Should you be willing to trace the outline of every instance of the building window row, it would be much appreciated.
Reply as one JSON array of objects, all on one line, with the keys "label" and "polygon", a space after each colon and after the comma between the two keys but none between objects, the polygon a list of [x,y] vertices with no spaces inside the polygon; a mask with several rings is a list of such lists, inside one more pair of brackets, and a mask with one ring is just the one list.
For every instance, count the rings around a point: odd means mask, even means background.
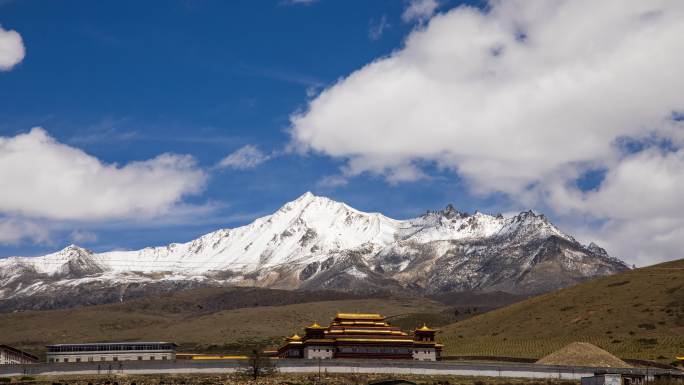
[{"label": "building window row", "polygon": [[[82,362],[82,357],[77,357],[72,361],[67,357],[63,357],[60,362],[60,358],[51,358],[47,361],[51,363],[56,362],[54,363],[62,362],[67,363],[72,362],[78,362],[76,363]],[[92,357],[87,357],[87,362],[94,362],[96,358]],[[103,357],[99,357],[99,361],[108,361],[107,357],[101,356]],[[111,361],[119,361],[119,357],[116,356],[111,357]],[[148,360],[155,360],[158,358],[155,356],[149,356]],[[137,360],[144,360],[144,356],[137,356]],[[168,360],[168,356],[161,356],[161,360]]]},{"label": "building window row", "polygon": [[172,344],[155,344],[143,345],[133,344],[129,345],[121,344],[115,345],[79,345],[57,346],[48,346],[48,352],[58,353],[59,352],[81,352],[104,351],[138,351],[161,350],[170,350],[175,348]]},{"label": "building window row", "polygon": [[401,348],[379,347],[341,347],[337,350],[342,353],[380,353],[403,354],[410,354],[411,350],[407,348]]}]

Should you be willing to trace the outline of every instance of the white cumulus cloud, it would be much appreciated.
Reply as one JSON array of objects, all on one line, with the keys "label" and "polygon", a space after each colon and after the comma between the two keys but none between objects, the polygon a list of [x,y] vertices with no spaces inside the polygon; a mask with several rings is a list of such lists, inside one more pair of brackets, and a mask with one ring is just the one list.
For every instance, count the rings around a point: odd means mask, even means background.
[{"label": "white cumulus cloud", "polygon": [[7,71],[11,69],[20,62],[22,61],[25,55],[25,49],[21,35],[17,32],[13,30],[5,30],[0,25],[0,71]]},{"label": "white cumulus cloud", "polygon": [[402,21],[407,22],[417,21],[422,22],[432,17],[436,10],[439,6],[438,0],[411,0],[406,8],[402,14]]},{"label": "white cumulus cloud", "polygon": [[19,244],[24,241],[30,241],[34,243],[48,243],[52,240],[50,238],[51,232],[47,227],[37,221],[20,218],[0,217],[0,244]]},{"label": "white cumulus cloud", "polygon": [[[627,180],[618,182],[618,175],[635,162],[634,155],[625,155],[616,144],[623,138],[640,138],[655,135],[675,143],[682,138],[682,125],[673,123],[673,113],[684,110],[684,51],[680,50],[684,31],[684,3],[676,0],[663,0],[626,2],[619,0],[593,1],[491,0],[485,10],[462,6],[433,17],[425,27],[411,32],[402,49],[370,63],[318,94],[304,111],[291,116],[291,133],[295,147],[347,160],[343,173],[352,176],[367,172],[382,175],[393,181],[415,180],[424,176],[419,166],[428,161],[458,174],[477,195],[502,192],[526,204],[548,205],[563,215],[588,215],[604,224],[596,235],[617,246],[625,220],[665,223],[668,216],[661,214],[675,206],[678,212],[684,205],[674,198],[679,188],[666,180],[684,169],[681,157],[663,152],[641,154],[656,171],[667,164],[671,173],[645,186]],[[607,179],[592,193],[584,194],[572,185],[574,180],[589,169],[607,169]],[[674,246],[684,246],[684,242],[671,235],[657,251],[649,250],[651,260],[669,258]],[[641,215],[626,206],[643,200],[668,207]],[[644,242],[663,227],[654,226],[639,239]],[[611,200],[612,195],[635,194],[632,200]],[[627,260],[641,252],[624,250]],[[561,194],[575,198],[570,202],[559,198]],[[622,253],[621,248],[608,249]]]},{"label": "white cumulus cloud", "polygon": [[316,183],[317,187],[324,188],[335,188],[345,186],[348,184],[348,179],[341,175],[329,175],[323,177]]},{"label": "white cumulus cloud", "polygon": [[244,170],[253,168],[269,160],[271,156],[264,153],[255,146],[253,145],[246,145],[227,156],[220,161],[217,166],[219,168],[230,168],[238,170]]},{"label": "white cumulus cloud", "polygon": [[610,250],[616,254],[629,257],[632,262],[642,265],[656,261],[682,257],[681,251],[684,244],[684,204],[681,199],[684,195],[684,150],[666,151],[656,147],[652,147],[643,151],[625,156],[608,169],[605,179],[597,189],[584,192],[572,184],[559,182],[545,186],[547,201],[556,211],[567,216],[582,216],[604,220],[595,235]]},{"label": "white cumulus cloud", "polygon": [[41,128],[34,128],[30,132],[12,137],[0,137],[0,179],[2,183],[0,190],[0,212],[8,217],[39,218],[58,220],[91,221],[164,215],[186,196],[198,193],[203,190],[207,177],[206,173],[198,168],[193,158],[185,155],[163,154],[148,160],[130,162],[124,165],[107,164],[81,150],[58,142]]},{"label": "white cumulus cloud", "polygon": [[97,241],[98,237],[96,233],[90,231],[82,230],[75,230],[71,232],[70,237],[73,242],[77,244],[93,243]]}]

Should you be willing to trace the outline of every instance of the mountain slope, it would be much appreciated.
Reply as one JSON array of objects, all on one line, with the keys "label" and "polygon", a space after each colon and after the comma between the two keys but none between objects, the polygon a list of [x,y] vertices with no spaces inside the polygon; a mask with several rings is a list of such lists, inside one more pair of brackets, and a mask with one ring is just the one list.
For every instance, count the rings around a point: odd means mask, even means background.
[{"label": "mountain slope", "polygon": [[37,309],[64,306],[54,295],[82,298],[90,305],[157,292],[180,290],[193,287],[237,285],[287,289],[320,289],[351,290],[359,292],[394,291],[434,294],[453,291],[502,291],[519,294],[544,292],[592,278],[627,270],[626,265],[595,245],[584,246],[554,226],[543,216],[529,211],[510,217],[460,213],[450,205],[445,209],[408,220],[395,220],[378,213],[364,213],[339,202],[307,193],[273,213],[241,228],[216,230],[190,242],[140,250],[94,253],[73,245],[59,252],[36,258],[9,258],[0,261],[0,307],[23,308],[21,298],[33,298],[30,308]]},{"label": "mountain slope", "polygon": [[490,355],[538,358],[575,341],[588,342],[598,346],[622,358],[658,360],[665,362],[672,362],[676,354],[684,353],[684,259],[626,272],[602,278],[529,299],[443,328],[441,335],[447,346],[447,354],[464,355]]},{"label": "mountain slope", "polygon": [[434,314],[447,309],[444,305],[426,299],[396,298],[381,296],[371,297],[339,292],[312,292],[287,291],[253,288],[207,288],[160,295],[153,298],[142,298],[118,303],[80,308],[8,313],[0,314],[2,342],[40,355],[44,354],[45,345],[54,343],[147,340],[173,341],[180,344],[180,351],[235,353],[249,349],[253,343],[264,342],[274,345],[281,343],[283,337],[291,334],[314,321],[327,322],[339,311],[379,312],[387,316],[416,312]]}]

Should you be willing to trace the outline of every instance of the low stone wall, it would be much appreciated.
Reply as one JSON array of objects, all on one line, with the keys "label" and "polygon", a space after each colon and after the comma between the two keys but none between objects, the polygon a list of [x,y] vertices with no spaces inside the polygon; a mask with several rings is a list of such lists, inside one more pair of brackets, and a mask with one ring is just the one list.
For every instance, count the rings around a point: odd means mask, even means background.
[{"label": "low stone wall", "polygon": [[[589,376],[597,372],[628,373],[651,375],[669,372],[662,369],[625,369],[555,366],[547,366],[517,363],[426,362],[381,360],[377,361],[335,360],[274,360],[278,372],[285,373],[316,373],[320,372],[357,374],[363,373],[473,376],[544,379],[577,380],[584,376]],[[134,361],[106,363],[63,363],[24,365],[0,365],[0,376],[31,376],[46,375],[50,376],[69,375],[112,375],[177,374],[209,374],[213,373],[222,374],[234,373],[244,365],[244,361],[236,360],[196,361],[185,360],[181,361]]]}]

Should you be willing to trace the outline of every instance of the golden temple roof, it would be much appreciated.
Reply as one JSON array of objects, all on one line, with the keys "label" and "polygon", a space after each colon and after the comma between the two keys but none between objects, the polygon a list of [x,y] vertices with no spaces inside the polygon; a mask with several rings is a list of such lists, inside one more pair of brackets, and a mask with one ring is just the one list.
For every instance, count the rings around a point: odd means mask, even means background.
[{"label": "golden temple roof", "polygon": [[437,330],[433,329],[432,329],[426,326],[426,324],[423,324],[423,326],[419,328],[416,329],[416,331],[421,331],[432,332]]},{"label": "golden temple roof", "polygon": [[382,342],[392,344],[390,343],[405,342],[403,343],[411,342],[411,343],[415,342],[414,340],[410,339],[396,339],[374,338],[338,338],[335,340],[339,341],[350,342]]},{"label": "golden temple roof", "polygon": [[343,319],[351,319],[372,320],[383,320],[386,318],[381,315],[376,313],[337,313],[336,318]]},{"label": "golden temple roof", "polygon": [[299,341],[303,339],[299,336],[299,335],[295,333],[294,335],[288,338],[287,339],[291,341]]},{"label": "golden temple roof", "polygon": [[394,330],[372,329],[362,329],[346,328],[341,329],[333,329],[325,332],[330,335],[341,334],[364,334],[387,335],[398,335],[405,336],[408,334],[400,330]]},{"label": "golden temple roof", "polygon": [[331,324],[334,325],[354,325],[373,326],[389,326],[389,324],[385,322],[370,321],[356,320],[350,320],[348,321],[336,321]]}]

